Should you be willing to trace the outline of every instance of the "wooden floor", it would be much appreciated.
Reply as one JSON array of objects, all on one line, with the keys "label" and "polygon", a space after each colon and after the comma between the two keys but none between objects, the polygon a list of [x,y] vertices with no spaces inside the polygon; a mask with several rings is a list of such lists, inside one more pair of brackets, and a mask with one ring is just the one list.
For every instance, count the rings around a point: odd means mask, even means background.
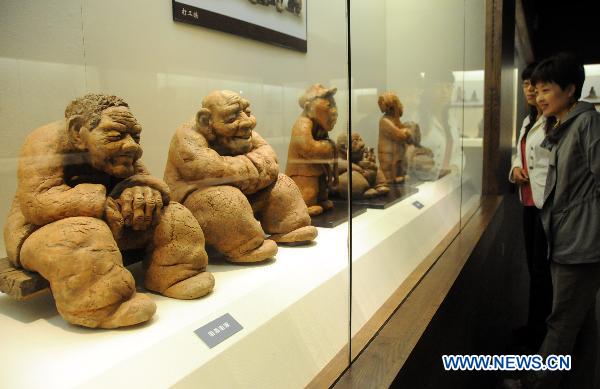
[{"label": "wooden floor", "polygon": [[[473,267],[473,258],[477,257],[488,258],[491,250],[495,250],[492,256],[497,256],[496,239],[504,221],[506,208],[505,204],[500,197],[489,197],[484,200],[481,207],[466,224],[461,232],[418,285],[392,316],[386,324],[334,386],[336,388],[385,388],[391,385],[406,388],[466,388],[467,386],[453,385],[445,372],[441,372],[441,355],[437,346],[445,344],[463,344],[465,337],[444,343],[445,337],[451,337],[458,331],[468,338],[471,329],[475,324],[469,314],[478,311],[475,307],[469,305],[470,301],[449,297],[457,295],[457,284],[464,284],[464,271]],[[464,313],[458,320],[440,323],[440,311],[445,312],[445,317],[451,317],[453,307]],[[466,285],[458,295],[462,298],[466,295],[476,299],[481,299],[481,290],[474,290]],[[462,353],[463,346],[446,353],[451,354]],[[520,225],[508,229],[512,231],[519,231]],[[479,287],[485,281],[485,277],[478,282]],[[436,329],[435,336],[431,332],[432,327]],[[432,374],[432,370],[441,374]],[[519,224],[521,219],[517,212]],[[476,265],[481,261],[474,261]],[[463,267],[468,262],[468,266]]]}]

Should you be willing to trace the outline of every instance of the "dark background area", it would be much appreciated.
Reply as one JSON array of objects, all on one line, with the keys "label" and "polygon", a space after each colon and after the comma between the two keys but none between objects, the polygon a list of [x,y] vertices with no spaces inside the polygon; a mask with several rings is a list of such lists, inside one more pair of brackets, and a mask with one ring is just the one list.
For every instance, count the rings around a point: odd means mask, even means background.
[{"label": "dark background area", "polygon": [[600,0],[563,0],[559,1],[547,0],[522,0],[535,57],[538,60],[560,51],[568,51],[578,55],[585,64],[600,63]]},{"label": "dark background area", "polygon": [[391,388],[436,389],[494,389],[501,379],[515,374],[510,372],[465,371],[444,371],[442,363],[442,355],[447,354],[491,355],[516,354],[512,330],[525,324],[527,311],[528,277],[522,234],[522,209],[517,194],[507,194],[504,200],[486,231],[472,253],[464,268],[408,359],[392,384]]}]

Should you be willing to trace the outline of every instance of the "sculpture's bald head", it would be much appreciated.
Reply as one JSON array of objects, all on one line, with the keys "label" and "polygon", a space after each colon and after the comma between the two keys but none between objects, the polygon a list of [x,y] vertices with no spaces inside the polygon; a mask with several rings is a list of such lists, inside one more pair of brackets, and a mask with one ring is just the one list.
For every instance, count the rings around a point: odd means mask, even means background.
[{"label": "sculpture's bald head", "polygon": [[223,155],[238,155],[248,153],[252,148],[252,132],[256,125],[256,120],[249,109],[250,103],[235,92],[224,90],[222,91],[215,91],[206,96],[202,102],[202,108],[196,113],[196,124],[200,132],[204,134],[213,148]]}]

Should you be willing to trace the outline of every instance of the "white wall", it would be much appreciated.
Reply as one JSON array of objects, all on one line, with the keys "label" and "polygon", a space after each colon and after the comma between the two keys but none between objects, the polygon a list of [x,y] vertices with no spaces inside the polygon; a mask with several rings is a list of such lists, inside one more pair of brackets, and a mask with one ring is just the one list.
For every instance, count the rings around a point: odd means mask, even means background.
[{"label": "white wall", "polygon": [[351,5],[352,82],[352,131],[360,133],[365,141],[367,146],[377,148],[378,131],[378,123],[381,116],[377,102],[378,96],[387,90],[387,52],[386,25],[387,21],[386,0],[352,0]]},{"label": "white wall", "polygon": [[180,123],[192,117],[204,96],[214,89],[231,89],[242,93],[249,99],[258,122],[257,130],[276,148],[283,171],[285,166],[290,130],[300,111],[297,101],[299,96],[310,84],[318,82],[338,88],[339,119],[333,137],[346,130],[348,119],[348,106],[345,0],[311,1],[308,5],[308,54],[301,53],[201,27],[173,22],[171,2],[154,0],[33,0],[29,1],[3,0],[0,4],[0,160],[1,195],[0,222],[3,226],[16,185],[16,171],[18,151],[26,135],[38,126],[61,118],[65,107],[72,99],[88,92],[104,92],[118,95],[126,99],[143,127],[142,141],[144,160],[154,175],[162,176],[171,136]]}]

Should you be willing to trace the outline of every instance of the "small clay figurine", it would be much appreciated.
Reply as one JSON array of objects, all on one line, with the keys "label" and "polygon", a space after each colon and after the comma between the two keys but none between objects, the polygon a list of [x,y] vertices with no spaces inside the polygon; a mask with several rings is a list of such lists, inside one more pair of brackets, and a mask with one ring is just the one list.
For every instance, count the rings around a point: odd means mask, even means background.
[{"label": "small clay figurine", "polygon": [[595,90],[594,86],[592,86],[588,95],[588,96],[585,97],[585,99],[592,100],[596,100],[598,97]]},{"label": "small clay figurine", "polygon": [[142,150],[139,143],[141,128],[126,102],[116,96],[89,94],[71,102],[65,110],[65,120],[38,128],[28,136],[21,150],[18,172],[18,187],[4,231],[8,257],[14,266],[37,272],[48,280],[59,314],[70,323],[88,327],[113,328],[133,325],[149,320],[157,308],[147,295],[137,293],[133,277],[123,265],[121,250],[145,249],[145,288],[167,296],[182,299],[194,299],[205,295],[213,289],[214,277],[206,271],[207,261],[202,230],[189,210],[169,199],[169,190],[164,182],[150,175],[140,160]]},{"label": "small clay figurine", "polygon": [[406,157],[406,145],[412,143],[411,133],[410,129],[399,120],[403,113],[403,106],[397,95],[392,92],[388,92],[379,96],[378,103],[380,109],[383,115],[379,123],[378,155],[381,168],[388,184],[398,184],[404,182],[407,174]]},{"label": "small clay figurine", "polygon": [[348,149],[348,140],[346,134],[341,134],[337,140],[338,153],[341,161],[339,165],[340,175],[337,193],[340,197],[347,198],[348,168],[349,164],[351,168],[352,180],[352,198],[372,198],[386,195],[390,190],[382,171],[378,167],[376,161],[375,153],[373,148],[367,148],[364,141],[359,133],[353,132],[350,147],[350,163],[346,160],[346,156]]},{"label": "small clay figurine", "polygon": [[[229,91],[214,91],[204,98],[194,120],[183,124],[172,138],[164,178],[172,191],[172,198],[182,203],[191,210],[203,229],[207,243],[232,262],[257,262],[273,257],[278,250],[275,242],[288,243],[306,243],[315,239],[318,231],[313,226],[300,192],[293,180],[280,172],[276,152],[255,130],[257,119],[251,114],[249,102],[236,93]],[[270,235],[266,240],[265,233]]]},{"label": "small clay figurine", "polygon": [[475,103],[479,101],[477,94],[475,90],[474,89],[471,95],[470,102],[471,102]]},{"label": "small clay figurine", "polygon": [[338,114],[334,98],[337,88],[326,88],[319,84],[314,84],[308,88],[299,99],[299,104],[303,111],[293,126],[288,152],[286,172],[297,184],[311,216],[315,216],[333,208],[333,203],[328,199],[329,191],[338,186],[337,155],[337,149],[335,143],[329,138],[328,134],[335,126]]}]

